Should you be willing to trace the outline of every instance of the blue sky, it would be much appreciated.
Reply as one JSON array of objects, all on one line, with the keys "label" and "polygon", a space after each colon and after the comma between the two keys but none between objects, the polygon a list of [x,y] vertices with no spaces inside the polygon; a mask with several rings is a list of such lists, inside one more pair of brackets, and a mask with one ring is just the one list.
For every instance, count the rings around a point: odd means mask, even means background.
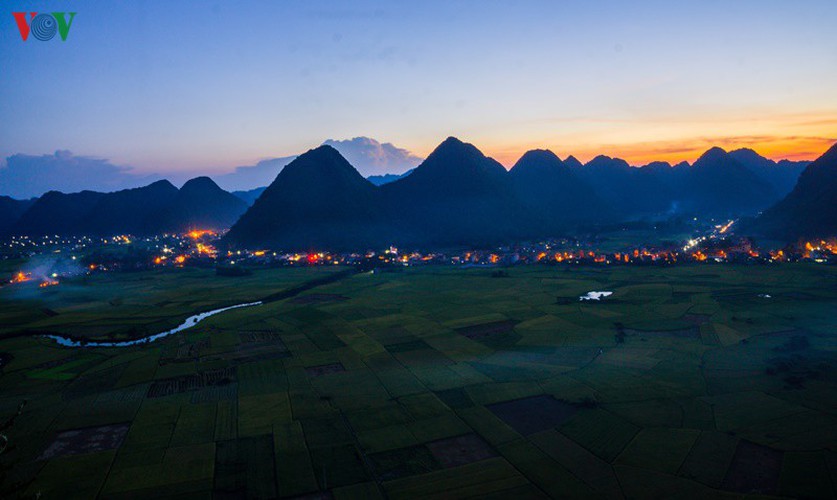
[{"label": "blue sky", "polygon": [[[825,150],[837,131],[837,1],[552,2],[342,2],[38,1],[6,0],[0,10],[0,157],[20,153],[40,155],[60,149],[132,166],[139,172],[219,172],[267,158],[296,154],[327,140],[367,135],[425,155],[448,135],[456,135],[509,165],[526,150],[541,146],[585,159],[598,152],[624,157],[636,164],[651,158],[692,160],[714,142],[726,147],[749,146],[774,157],[811,157]],[[77,11],[67,42],[21,41],[11,11]]]}]

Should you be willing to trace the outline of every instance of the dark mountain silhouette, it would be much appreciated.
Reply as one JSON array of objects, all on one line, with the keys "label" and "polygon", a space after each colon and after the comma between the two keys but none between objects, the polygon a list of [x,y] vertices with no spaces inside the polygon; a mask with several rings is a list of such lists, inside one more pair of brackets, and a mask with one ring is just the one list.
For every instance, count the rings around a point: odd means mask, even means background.
[{"label": "dark mountain silhouette", "polygon": [[382,230],[376,187],[363,177],[332,146],[321,146],[305,153],[286,166],[253,205],[230,230],[224,239],[229,245],[250,247],[263,245],[290,250],[333,248],[362,248],[368,245],[382,244],[385,234]]},{"label": "dark mountain silhouette", "polygon": [[586,182],[612,210],[623,218],[628,219],[650,214],[663,213],[670,210],[673,197],[672,186],[674,171],[666,164],[652,164],[649,169],[631,167],[625,160],[599,155],[582,167],[574,170],[580,178]]},{"label": "dark mountain silhouette", "polygon": [[82,234],[82,230],[90,217],[94,217],[93,209],[107,194],[89,191],[67,194],[56,191],[50,191],[41,196],[17,221],[11,229],[11,234],[33,236]]},{"label": "dark mountain silhouette", "polygon": [[729,152],[729,155],[751,171],[762,180],[771,185],[779,197],[784,197],[793,189],[801,173],[810,162],[804,161],[795,161],[783,160],[776,162],[760,155],[751,149],[744,148]]},{"label": "dark mountain silhouette", "polygon": [[198,177],[188,181],[181,187],[172,203],[161,212],[159,227],[164,231],[172,231],[183,232],[195,229],[208,229],[219,230],[231,227],[247,209],[247,205],[244,201],[220,188],[210,177]]},{"label": "dark mountain silhouette", "polygon": [[799,167],[795,164],[779,165],[740,149],[736,156],[719,148],[712,148],[703,154],[693,165],[683,162],[673,166],[665,162],[653,162],[640,168],[632,167],[622,159],[598,156],[583,166],[571,168],[613,209],[626,219],[650,216],[669,216],[681,214],[708,216],[737,216],[756,213],[780,199],[779,191],[789,179],[793,179]]},{"label": "dark mountain silhouette", "polygon": [[[266,190],[267,186],[265,186],[245,191],[233,191],[232,194],[241,199],[249,206],[252,206],[257,198]],[[414,170],[411,169],[402,174],[395,174],[373,175],[366,178],[375,186],[379,186],[402,178],[410,174]]]},{"label": "dark mountain silhouette", "polygon": [[563,162],[566,166],[572,169],[579,168],[583,166],[583,164],[577,159],[574,156],[570,155]]},{"label": "dark mountain silhouette", "polygon": [[103,236],[119,234],[147,235],[175,231],[184,231],[195,228],[226,229],[248,208],[243,201],[222,190],[208,178],[198,178],[188,182],[179,190],[167,181],[158,181],[144,187],[107,193],[87,191],[67,194],[54,191],[47,193],[33,203],[12,226],[8,233],[34,236],[45,235],[98,235]]},{"label": "dark mountain silhouette", "polygon": [[745,228],[746,231],[792,242],[798,238],[834,237],[837,233],[837,143],[819,158],[807,166],[800,176],[794,189],[782,200],[767,210],[755,220],[751,227]]},{"label": "dark mountain silhouette", "polygon": [[435,244],[486,243],[503,240],[514,234],[517,228],[513,222],[521,216],[521,208],[514,195],[507,171],[500,163],[484,155],[478,149],[450,136],[441,144],[408,176],[380,187],[384,204],[393,221],[393,240],[400,244]]},{"label": "dark mountain silhouette", "polygon": [[27,209],[32,206],[37,199],[19,200],[6,196],[0,196],[0,235],[7,234]]},{"label": "dark mountain silhouette", "polygon": [[234,191],[231,193],[237,197],[245,202],[248,206],[252,206],[256,199],[263,193],[266,188],[266,186],[261,187],[245,191]]},{"label": "dark mountain silhouette", "polygon": [[533,235],[547,231],[555,233],[581,222],[588,223],[601,220],[610,215],[603,202],[591,187],[577,177],[574,171],[549,150],[532,150],[524,154],[508,173],[516,196],[526,212],[529,229]]},{"label": "dark mountain silhouette", "polygon": [[637,168],[618,158],[598,156],[583,166],[572,157],[563,162],[550,151],[539,150],[527,152],[510,172],[471,145],[450,136],[408,176],[377,187],[365,180],[334,150],[318,148],[303,155],[283,171],[226,237],[230,244],[244,246],[270,246],[289,249],[380,247],[389,244],[413,246],[478,245],[507,241],[512,238],[553,236],[577,227],[586,228],[591,224],[647,217],[669,217],[683,214],[716,215],[736,215],[762,209],[777,195],[770,185],[722,149],[710,149],[693,165],[656,162]]},{"label": "dark mountain silhouette", "polygon": [[[599,156],[584,165],[571,156],[563,161],[548,150],[534,150],[523,155],[510,172],[471,145],[450,136],[413,171],[378,187],[365,178],[334,148],[325,145],[309,151],[286,166],[268,187],[234,194],[225,191],[207,177],[192,178],[179,190],[165,180],[144,187],[108,193],[86,191],[69,194],[50,192],[32,203],[0,198],[0,231],[31,235],[70,235],[153,234],[233,227],[225,239],[229,245],[252,248],[261,246],[287,250],[376,248],[389,244],[412,246],[487,245],[516,239],[558,236],[598,224],[687,215],[736,217],[757,213],[779,200],[778,191],[800,166],[792,162],[772,162],[747,149],[729,153],[713,147],[692,165],[657,162],[634,168],[622,159]],[[813,206],[833,207],[816,188],[827,189],[825,174],[806,174],[824,186],[800,182],[797,188],[808,185],[803,195],[788,196],[787,206],[803,211],[809,198],[817,200]],[[763,219],[764,227],[781,233],[782,223]],[[811,230],[828,226],[813,213]],[[818,164],[829,159],[826,153]]]},{"label": "dark mountain silhouette", "polygon": [[632,183],[634,173],[632,167],[624,160],[603,155],[598,155],[583,166],[575,168],[577,175],[594,188],[597,193],[612,206],[618,207],[621,211],[626,209],[632,195],[629,187]]},{"label": "dark mountain silhouette", "polygon": [[373,184],[379,186],[398,180],[412,173],[414,169],[410,169],[402,174],[394,174],[372,175],[366,178]]},{"label": "dark mountain silhouette", "polygon": [[119,191],[102,196],[90,211],[80,227],[75,228],[73,232],[90,235],[137,234],[150,234],[155,232],[156,218],[160,211],[172,204],[178,194],[177,188],[168,181],[164,180],[155,182],[144,187]]},{"label": "dark mountain silhouette", "polygon": [[715,147],[705,152],[690,168],[678,196],[682,201],[684,209],[690,213],[718,216],[738,216],[746,214],[754,214],[780,199],[773,187],[755,174],[723,149]]}]

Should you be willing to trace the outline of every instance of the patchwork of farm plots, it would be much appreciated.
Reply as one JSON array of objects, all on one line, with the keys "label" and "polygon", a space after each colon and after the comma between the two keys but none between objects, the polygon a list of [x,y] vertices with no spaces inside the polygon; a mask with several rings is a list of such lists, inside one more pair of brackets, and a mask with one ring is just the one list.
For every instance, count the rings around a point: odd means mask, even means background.
[{"label": "patchwork of farm plots", "polygon": [[[492,277],[492,270],[434,266],[358,274],[262,306],[228,311],[153,344],[123,348],[66,348],[31,333],[50,332],[100,339],[122,339],[169,328],[195,312],[253,300],[322,277],[323,269],[255,270],[252,276],[222,279],[207,271],[113,275],[27,297],[0,288],[0,424],[10,420],[25,399],[21,413],[3,433],[10,441],[0,457],[0,496],[143,498],[173,495],[338,498],[478,497],[483,498],[720,496],[750,494],[829,498],[837,493],[837,269],[799,264],[778,266],[578,267],[515,267],[507,277]],[[598,301],[578,298],[595,289],[614,292]]]}]

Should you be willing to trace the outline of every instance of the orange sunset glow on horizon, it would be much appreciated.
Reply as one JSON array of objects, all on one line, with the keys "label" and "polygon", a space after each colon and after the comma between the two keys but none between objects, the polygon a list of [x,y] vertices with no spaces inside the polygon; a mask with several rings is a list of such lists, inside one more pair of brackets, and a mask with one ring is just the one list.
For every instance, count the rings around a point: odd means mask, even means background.
[{"label": "orange sunset glow on horizon", "polygon": [[[593,120],[573,120],[552,123],[556,132],[547,132],[544,125],[533,126],[526,132],[515,131],[505,134],[490,134],[484,142],[477,142],[472,138],[461,138],[473,143],[487,154],[509,168],[527,151],[533,149],[550,149],[563,159],[570,155],[585,163],[599,155],[621,158],[637,167],[656,161],[665,161],[673,165],[684,161],[692,163],[711,147],[719,147],[729,151],[747,147],[772,160],[814,160],[837,142],[837,111],[830,113],[817,113],[766,117],[693,120],[679,119]],[[539,142],[530,139],[543,134],[545,138]]]}]

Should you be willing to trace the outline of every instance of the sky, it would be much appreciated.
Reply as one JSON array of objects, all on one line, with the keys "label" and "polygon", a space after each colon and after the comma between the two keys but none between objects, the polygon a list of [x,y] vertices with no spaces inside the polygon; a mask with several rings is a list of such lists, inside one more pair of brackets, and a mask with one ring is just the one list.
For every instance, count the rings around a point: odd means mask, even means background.
[{"label": "sky", "polygon": [[[771,158],[814,159],[837,138],[837,1],[683,1],[473,1],[367,2],[267,1],[263,2],[7,0],[0,4],[0,155],[50,155],[60,151],[108,161],[142,175],[159,174],[223,173],[261,160],[296,155],[327,140],[367,136],[424,157],[451,134],[471,143],[509,167],[528,149],[545,148],[586,161],[598,154],[621,157],[636,165],[655,160],[692,161],[713,144],[726,148],[750,147]],[[11,12],[77,11],[66,41],[23,41]]]}]

